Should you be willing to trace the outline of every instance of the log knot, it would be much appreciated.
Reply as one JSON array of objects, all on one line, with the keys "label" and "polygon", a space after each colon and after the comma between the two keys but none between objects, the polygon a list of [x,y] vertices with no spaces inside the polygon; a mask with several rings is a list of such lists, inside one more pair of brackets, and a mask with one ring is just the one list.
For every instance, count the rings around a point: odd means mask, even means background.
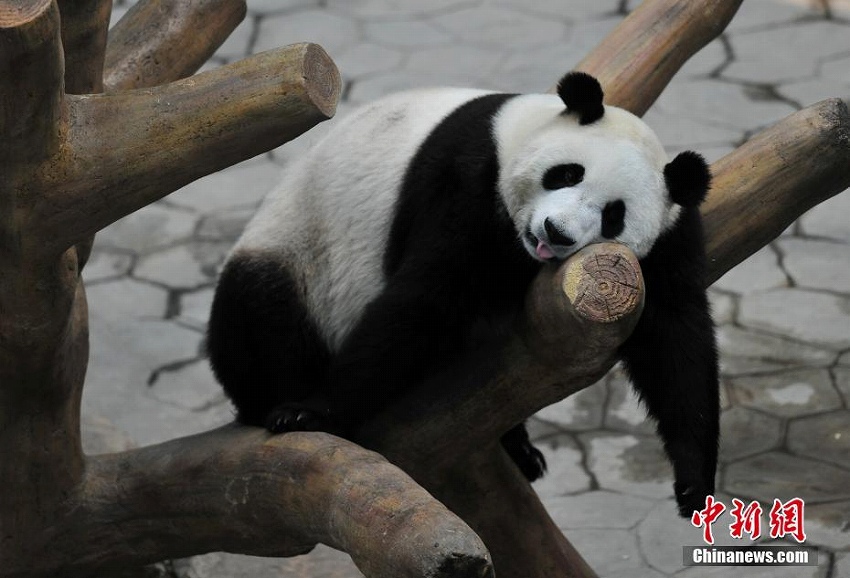
[{"label": "log knot", "polygon": [[593,322],[606,323],[614,322],[631,312],[640,305],[642,280],[638,262],[631,254],[623,251],[621,247],[615,244],[607,244],[603,247],[593,246],[584,249],[589,252],[584,258],[574,260],[569,264],[564,279],[563,289],[566,296],[572,303],[577,313]]}]

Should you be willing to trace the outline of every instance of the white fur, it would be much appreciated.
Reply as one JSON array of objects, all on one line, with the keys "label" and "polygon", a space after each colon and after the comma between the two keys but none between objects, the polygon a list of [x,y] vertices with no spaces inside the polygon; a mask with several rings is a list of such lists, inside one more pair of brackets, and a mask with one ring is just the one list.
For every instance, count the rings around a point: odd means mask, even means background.
[{"label": "white fur", "polygon": [[[608,202],[623,200],[626,206],[625,225],[622,233],[615,240],[627,245],[641,258],[646,255],[659,235],[674,222],[675,216],[663,176],[667,158],[662,145],[651,129],[637,117],[622,109],[606,106],[604,116],[592,124],[580,126],[574,115],[565,115],[563,102],[557,95],[524,95],[511,100],[498,114],[494,129],[499,148],[500,174],[499,189],[525,247],[534,258],[538,258],[535,249],[523,234],[528,230],[545,242],[548,238],[542,223],[548,218],[577,243],[571,247],[550,247],[556,256],[562,259],[588,244],[606,240],[601,234],[602,210]],[[552,166],[577,162],[585,168],[584,180],[576,186],[550,191],[543,188],[542,177]]]},{"label": "white fur", "polygon": [[[271,254],[291,270],[321,333],[333,349],[338,348],[367,305],[384,287],[382,260],[396,201],[407,165],[429,133],[455,108],[488,92],[468,89],[431,89],[410,91],[385,97],[339,121],[316,145],[285,171],[282,184],[269,195],[237,244],[232,254]],[[626,203],[626,226],[619,239],[642,257],[660,233],[671,208],[661,172],[667,159],[657,138],[637,117],[608,106],[602,119],[581,128],[573,117],[563,115],[564,103],[555,95],[526,95],[511,99],[498,115],[493,129],[501,166],[498,188],[521,237],[529,225],[536,236],[544,239],[543,220],[549,217],[577,240],[576,249],[600,239],[601,210],[607,202],[622,198]],[[578,186],[553,192],[542,190],[541,180],[546,168],[570,161],[585,165],[585,180]],[[535,250],[524,241],[532,257]]]},{"label": "white fur", "polygon": [[297,280],[322,335],[335,350],[359,318],[363,309],[383,288],[382,260],[394,208],[406,167],[422,142],[439,122],[462,104],[487,92],[468,89],[426,89],[409,91],[385,97],[337,122],[327,135],[284,173],[282,184],[267,197],[234,249],[234,253],[272,252],[298,275]]}]

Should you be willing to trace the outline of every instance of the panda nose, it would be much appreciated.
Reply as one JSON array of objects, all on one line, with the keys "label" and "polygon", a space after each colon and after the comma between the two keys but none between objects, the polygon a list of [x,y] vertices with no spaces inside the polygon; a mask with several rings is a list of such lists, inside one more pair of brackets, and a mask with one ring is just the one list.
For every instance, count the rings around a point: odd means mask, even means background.
[{"label": "panda nose", "polygon": [[573,246],[576,242],[574,239],[566,235],[547,217],[544,222],[544,228],[548,236],[550,243],[562,246]]}]

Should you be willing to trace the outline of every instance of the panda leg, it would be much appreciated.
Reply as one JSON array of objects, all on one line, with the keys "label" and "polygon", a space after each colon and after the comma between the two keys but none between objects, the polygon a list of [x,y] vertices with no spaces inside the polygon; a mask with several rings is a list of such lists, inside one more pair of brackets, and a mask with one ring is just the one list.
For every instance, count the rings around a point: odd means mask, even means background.
[{"label": "panda leg", "polygon": [[675,478],[674,489],[680,514],[686,517],[704,506],[705,496],[714,492],[719,431],[718,364],[713,325],[705,292],[701,286],[666,286],[673,294],[666,293],[664,281],[653,284],[653,265],[643,266],[647,288],[647,300],[638,326],[622,348],[623,360],[637,392],[647,406],[649,414],[657,420],[657,428],[674,469]]},{"label": "panda leg", "polygon": [[273,258],[243,255],[230,259],[221,274],[212,305],[207,335],[207,349],[213,371],[237,409],[239,420],[247,424],[268,427],[271,409],[281,404],[304,399],[325,380],[330,354],[301,300],[292,276],[283,264]]},{"label": "panda leg", "polygon": [[501,439],[502,446],[526,478],[530,481],[534,481],[542,477],[548,468],[542,453],[532,445],[525,423],[520,423],[503,435]]}]

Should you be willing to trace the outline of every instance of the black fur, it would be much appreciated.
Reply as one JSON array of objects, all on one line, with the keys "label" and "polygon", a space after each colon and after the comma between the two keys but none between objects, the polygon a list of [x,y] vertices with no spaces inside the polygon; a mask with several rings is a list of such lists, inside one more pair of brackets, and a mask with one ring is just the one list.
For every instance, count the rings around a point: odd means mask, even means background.
[{"label": "black fur", "polygon": [[271,409],[286,401],[304,399],[322,382],[330,360],[330,352],[321,338],[301,298],[290,273],[274,258],[260,255],[231,258],[221,273],[212,305],[208,328],[207,347],[213,371],[238,410],[238,419],[245,423],[264,426],[271,425]]},{"label": "black fur", "polygon": [[[491,130],[493,116],[512,95],[488,95],[463,104],[436,127],[409,164],[397,204],[383,263],[386,280],[383,291],[365,310],[336,355],[331,355],[317,331],[289,270],[263,255],[231,259],[221,277],[211,313],[208,348],[215,373],[238,408],[240,420],[275,431],[325,430],[349,436],[361,422],[388,405],[391,399],[444,368],[469,358],[495,357],[490,353],[506,339],[521,308],[528,286],[541,265],[526,254],[496,190],[498,163]],[[675,470],[675,494],[683,516],[702,507],[704,496],[714,490],[718,429],[718,371],[713,329],[704,287],[705,261],[699,211],[693,203],[705,195],[707,168],[698,155],[679,156],[664,172],[672,193],[686,204],[675,227],[658,239],[650,254],[641,261],[646,287],[645,310],[634,332],[620,350],[636,389],[658,423],[658,430]],[[504,446],[526,476],[533,480],[545,471],[543,456],[530,443],[522,423],[503,437]],[[617,214],[612,214],[608,229],[616,228]]]},{"label": "black fur", "polygon": [[646,289],[644,310],[635,330],[621,348],[622,357],[635,389],[647,407],[649,414],[657,420],[657,429],[674,468],[675,480],[674,489],[681,516],[687,516],[704,507],[705,496],[714,491],[719,432],[718,365],[713,323],[705,290],[706,261],[699,208],[683,208],[675,227],[660,237],[649,254],[640,261]]},{"label": "black fur", "polygon": [[711,176],[708,166],[702,156],[692,151],[685,151],[676,156],[671,162],[666,165],[664,171],[665,181],[673,202],[685,207],[698,207],[704,200],[710,186]]},{"label": "black fur", "polygon": [[580,125],[593,123],[604,115],[603,92],[598,80],[586,73],[580,72],[572,72],[565,75],[558,83],[557,92],[567,108],[567,113],[578,115]]}]

